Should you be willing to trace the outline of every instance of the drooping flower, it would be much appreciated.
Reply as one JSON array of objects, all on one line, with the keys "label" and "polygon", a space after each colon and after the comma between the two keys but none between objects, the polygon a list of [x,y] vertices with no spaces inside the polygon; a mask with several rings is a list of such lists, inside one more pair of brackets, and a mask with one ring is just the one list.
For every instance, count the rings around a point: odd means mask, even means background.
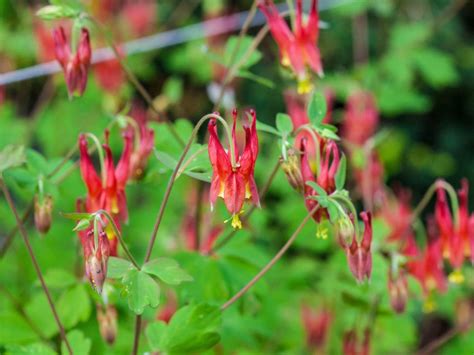
[{"label": "drooping flower", "polygon": [[117,336],[117,311],[114,305],[110,305],[103,306],[97,303],[97,319],[100,333],[103,339],[110,345],[114,344]]},{"label": "drooping flower", "polygon": [[[293,91],[289,90],[284,93],[284,97],[288,115],[290,116],[295,131],[303,125],[311,124],[306,110],[306,104],[304,96],[298,95]],[[315,137],[321,142],[321,139],[318,134],[314,130],[314,135],[306,130],[302,130],[296,135],[295,142],[295,146],[299,148],[302,139],[306,138],[306,148],[308,155],[310,161],[314,160],[316,153],[316,148],[317,144],[314,140]],[[324,92],[327,104],[327,109],[326,116],[323,118],[322,123],[330,123],[332,114],[333,94],[331,90],[327,89]],[[322,143],[319,143],[320,147]]]},{"label": "drooping flower", "polygon": [[366,328],[364,331],[364,338],[360,339],[355,329],[349,331],[344,334],[343,341],[343,355],[370,355],[370,346],[371,336],[370,329]]},{"label": "drooping flower", "polygon": [[346,140],[354,145],[362,146],[369,138],[373,136],[377,128],[379,121],[379,117],[377,108],[374,97],[370,92],[358,91],[349,96],[346,106],[342,130],[341,134]]},{"label": "drooping flower", "polygon": [[[109,239],[105,231],[101,228],[97,233],[98,237],[96,242],[93,228],[92,227],[86,230],[78,231],[79,238],[82,245],[85,265],[85,274],[91,284],[100,295],[107,275],[107,264],[110,253],[110,248]],[[78,205],[82,202],[78,201]],[[80,210],[83,207],[79,207]]]},{"label": "drooping flower", "polygon": [[393,310],[397,313],[403,313],[405,309],[408,297],[408,283],[406,274],[406,270],[400,269],[396,274],[390,267],[388,277],[388,292],[391,306]]},{"label": "drooping flower", "polygon": [[69,95],[70,97],[76,94],[81,97],[86,87],[88,75],[88,70],[91,60],[91,49],[89,35],[89,31],[85,28],[81,28],[81,35],[76,53],[72,52],[63,27],[62,26],[53,30],[53,34],[55,45],[55,55],[62,68],[64,73]]},{"label": "drooping flower", "polygon": [[227,152],[223,147],[219,139],[217,131],[217,123],[216,119],[211,119],[208,126],[209,136],[208,151],[210,160],[213,170],[210,192],[210,197],[211,209],[218,197],[222,197],[228,210],[232,215],[232,226],[237,229],[242,227],[239,215],[242,211],[243,206],[245,199],[251,199],[255,205],[259,206],[259,197],[254,177],[254,170],[258,152],[258,138],[256,128],[256,115],[254,110],[249,111],[252,117],[252,123],[245,122],[243,126],[245,133],[245,146],[241,155],[239,154],[237,146],[236,131],[237,111],[234,109],[233,114],[232,144],[235,155],[233,159],[230,148]]},{"label": "drooping flower", "polygon": [[[306,183],[310,181],[315,182],[329,194],[335,191],[335,176],[339,167],[340,159],[339,149],[334,141],[330,140],[326,142],[323,147],[321,157],[316,175],[312,171],[306,151],[306,141],[304,138],[301,142],[301,171],[304,182]],[[313,197],[318,195],[317,191],[307,184],[304,188],[305,203],[309,212],[319,203],[311,197]],[[316,222],[319,222],[323,216],[327,216],[327,211],[320,208],[315,213],[313,216]]]},{"label": "drooping flower", "polygon": [[343,244],[346,251],[346,255],[349,267],[352,273],[358,282],[362,282],[366,279],[370,279],[372,268],[371,241],[372,243],[372,225],[370,212],[361,212],[360,215],[364,223],[364,233],[361,241],[357,241],[357,236],[354,232],[352,243],[348,245]]},{"label": "drooping flower", "polygon": [[291,68],[298,80],[298,93],[306,93],[310,91],[312,87],[311,80],[306,68],[308,66],[312,71],[316,72],[319,76],[323,76],[323,71],[320,53],[319,49],[317,45],[319,34],[319,16],[317,6],[317,0],[312,0],[309,15],[306,24],[303,24],[303,19],[302,0],[296,0],[295,28],[291,31],[289,27],[278,11],[272,0],[259,1],[259,7],[267,19],[270,30],[280,50],[280,61],[283,66]]},{"label": "drooping flower", "polygon": [[51,226],[52,219],[52,215],[53,201],[52,196],[48,195],[42,197],[41,199],[37,194],[34,199],[34,220],[36,229],[41,233],[44,234],[48,232]]},{"label": "drooping flower", "polygon": [[308,348],[313,350],[318,349],[321,353],[325,353],[324,349],[325,349],[329,333],[329,329],[331,325],[333,317],[332,313],[327,309],[321,309],[315,310],[304,304],[301,308],[301,317],[303,322],[303,326],[306,334],[306,343]]},{"label": "drooping flower", "polygon": [[88,152],[88,146],[86,136],[82,134],[79,138],[80,160],[80,167],[82,178],[86,185],[88,192],[86,200],[86,211],[90,213],[103,209],[110,213],[113,217],[117,217],[122,223],[128,221],[128,215],[125,192],[125,186],[129,177],[130,163],[132,148],[132,138],[129,132],[125,132],[123,136],[124,138],[124,148],[120,159],[116,167],[114,165],[112,153],[108,144],[104,144],[103,148],[105,152],[104,169],[105,167],[104,182],[99,176],[96,171],[91,158]]},{"label": "drooping flower", "polygon": [[443,264],[440,239],[437,234],[437,230],[435,222],[433,218],[429,218],[427,222],[427,244],[425,250],[421,253],[417,253],[417,249],[414,240],[406,247],[412,250],[412,253],[406,252],[413,255],[411,259],[407,264],[408,269],[420,283],[426,295],[428,295],[435,290],[442,292],[446,291],[447,287],[446,277],[443,270]]},{"label": "drooping flower", "polygon": [[458,192],[459,204],[459,208],[457,212],[457,224],[453,222],[453,218],[448,203],[445,190],[440,186],[437,190],[437,199],[435,209],[435,213],[436,223],[440,234],[442,254],[444,258],[449,259],[451,266],[455,269],[454,273],[450,275],[450,280],[454,282],[462,282],[463,278],[460,269],[466,257],[474,261],[474,231],[470,225],[470,220],[474,220],[474,213],[469,218],[468,203],[468,181],[464,178],[461,182],[461,188]]}]

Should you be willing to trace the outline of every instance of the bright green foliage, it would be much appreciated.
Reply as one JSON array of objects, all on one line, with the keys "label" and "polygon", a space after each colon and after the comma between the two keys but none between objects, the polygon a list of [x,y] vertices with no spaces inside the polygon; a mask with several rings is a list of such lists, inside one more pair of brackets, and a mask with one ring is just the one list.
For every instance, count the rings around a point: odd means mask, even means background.
[{"label": "bright green foliage", "polygon": [[218,331],[220,327],[221,319],[221,312],[217,307],[206,304],[184,306],[173,317],[168,325],[160,322],[153,323],[148,326],[146,333],[149,342],[152,349],[163,351],[173,354],[196,352],[202,351],[210,348],[219,342],[220,336]]}]

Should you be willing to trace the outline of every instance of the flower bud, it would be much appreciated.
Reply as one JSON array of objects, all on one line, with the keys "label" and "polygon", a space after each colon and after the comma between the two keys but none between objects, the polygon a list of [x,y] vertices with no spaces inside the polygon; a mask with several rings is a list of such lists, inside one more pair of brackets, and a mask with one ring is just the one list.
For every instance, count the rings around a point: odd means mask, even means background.
[{"label": "flower bud", "polygon": [[303,179],[299,165],[299,160],[296,153],[294,149],[288,149],[288,155],[286,160],[281,159],[281,165],[282,169],[286,176],[291,186],[296,190],[302,194],[304,190],[304,183]]},{"label": "flower bud", "polygon": [[113,345],[115,341],[117,334],[117,311],[114,305],[107,305],[105,308],[99,304],[97,306],[97,319],[101,336],[109,345]]},{"label": "flower bud", "polygon": [[344,217],[341,218],[337,220],[337,231],[340,238],[340,240],[343,246],[350,246],[353,237],[355,232],[354,229],[353,223],[350,218]]},{"label": "flower bud", "polygon": [[357,241],[357,236],[354,234],[351,246],[345,247],[348,264],[351,271],[358,282],[362,282],[366,279],[370,278],[372,267],[372,260],[371,249],[372,233],[371,216],[369,212],[362,212],[361,217],[365,225],[363,238],[359,244]]},{"label": "flower bud", "polygon": [[408,296],[408,285],[405,270],[400,270],[396,276],[390,268],[388,279],[388,287],[390,302],[393,310],[397,313],[403,313],[405,309]]},{"label": "flower bud", "polygon": [[52,219],[52,215],[53,201],[50,195],[43,197],[42,202],[36,194],[34,204],[34,216],[35,226],[38,231],[43,234],[46,234],[49,230],[51,226]]}]

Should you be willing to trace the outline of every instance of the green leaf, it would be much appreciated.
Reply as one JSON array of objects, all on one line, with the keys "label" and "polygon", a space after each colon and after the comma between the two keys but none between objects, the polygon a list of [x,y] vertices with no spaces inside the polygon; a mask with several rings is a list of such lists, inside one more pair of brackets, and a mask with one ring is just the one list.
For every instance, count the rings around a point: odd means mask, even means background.
[{"label": "green leaf", "polygon": [[327,196],[327,193],[320,185],[313,181],[307,181],[306,184],[307,185],[314,189],[318,194],[320,196]]},{"label": "green leaf", "polygon": [[38,152],[32,149],[27,149],[26,152],[26,161],[29,168],[33,171],[38,174],[45,174],[45,176],[48,172],[48,163],[44,156],[42,155]]},{"label": "green leaf", "polygon": [[[208,159],[207,154],[201,154],[194,157],[192,161],[187,165],[183,172],[180,167],[180,172],[177,176],[176,179],[183,174],[196,179],[207,182],[211,182],[212,172],[212,168]],[[155,149],[154,154],[158,161],[159,161],[169,169],[174,170],[176,167],[178,160],[169,154],[159,150]],[[202,148],[202,145],[194,144],[187,155],[188,160],[192,154],[196,152],[196,150]]]},{"label": "green leaf", "polygon": [[76,225],[73,230],[74,231],[80,231],[88,229],[90,225],[90,220],[88,219],[81,219]]},{"label": "green leaf", "polygon": [[160,290],[156,281],[144,271],[139,271],[135,269],[131,269],[124,277],[123,282],[126,286],[126,290],[128,293],[128,300],[129,308],[136,314],[142,314],[146,306],[150,306],[156,308],[159,304],[159,296]]},{"label": "green leaf", "polygon": [[74,8],[64,5],[48,5],[37,11],[36,15],[40,17],[41,19],[46,20],[54,20],[64,18],[72,18],[77,16],[80,12]]},{"label": "green leaf", "polygon": [[127,260],[111,256],[108,260],[107,273],[107,277],[115,279],[124,277],[130,270],[134,269],[134,267],[132,263]]},{"label": "green leaf", "polygon": [[335,176],[335,182],[336,188],[337,190],[341,190],[344,186],[346,178],[346,176],[347,164],[345,155],[343,154],[341,159],[339,163],[338,169]]},{"label": "green leaf", "polygon": [[6,351],[5,355],[26,355],[30,354],[43,355],[56,355],[57,353],[52,349],[48,346],[42,343],[35,343],[27,345],[6,345]]},{"label": "green leaf", "polygon": [[413,53],[415,63],[417,66],[421,74],[427,83],[434,87],[438,87],[455,83],[458,79],[458,75],[452,58],[448,55],[435,49],[426,48],[418,50]]},{"label": "green leaf", "polygon": [[161,323],[154,323],[146,329],[146,335],[153,350],[159,350],[173,354],[180,353],[191,353],[204,351],[211,348],[220,341],[220,336],[217,331],[221,323],[221,312],[218,307],[204,304],[186,306],[177,311],[168,325]]},{"label": "green leaf", "polygon": [[256,127],[258,131],[261,131],[275,135],[279,137],[283,136],[282,135],[278,130],[271,126],[259,121],[257,121]]},{"label": "green leaf", "polygon": [[170,258],[158,258],[148,262],[144,265],[142,270],[148,273],[156,276],[166,283],[172,285],[178,285],[183,282],[188,281],[193,281],[193,279],[186,271],[182,269],[176,261]]},{"label": "green leaf", "polygon": [[278,131],[282,133],[282,135],[287,135],[293,131],[293,124],[291,119],[289,115],[282,113],[278,113],[276,117],[276,126],[278,130]]},{"label": "green leaf", "polygon": [[0,333],[0,344],[19,343],[33,341],[37,340],[38,336],[32,329],[28,324],[20,315],[13,311],[2,311],[0,314],[0,324],[2,325]]},{"label": "green leaf", "polygon": [[[82,332],[78,330],[72,330],[67,334],[67,338],[72,348],[74,354],[82,355],[86,355],[90,353],[92,343],[90,339],[86,338]],[[63,341],[61,344],[61,353],[64,355],[69,355],[69,352],[65,343]]]},{"label": "green leaf", "polygon": [[311,123],[316,126],[319,126],[322,122],[327,112],[327,105],[326,98],[323,93],[318,91],[314,93],[309,102],[307,110],[307,113]]},{"label": "green leaf", "polygon": [[61,213],[63,212],[59,213],[65,218],[73,220],[80,221],[86,219],[90,221],[92,219],[93,215],[94,214],[84,213]]},{"label": "green leaf", "polygon": [[[49,288],[57,288],[55,289],[65,288],[69,287],[75,284],[77,281],[74,275],[67,271],[63,269],[52,269],[47,271],[44,277],[46,283]],[[34,283],[39,286],[41,282],[37,281]]]},{"label": "green leaf", "polygon": [[[243,60],[250,48],[253,42],[253,38],[249,36],[245,36],[241,38],[237,52],[235,52],[236,47],[240,37],[235,36],[231,36],[227,42],[224,53],[224,61],[227,68]],[[262,54],[257,50],[253,50],[250,56],[241,64],[241,68],[245,69],[250,67],[258,62],[262,58]]]},{"label": "green leaf", "polygon": [[23,164],[26,160],[25,151],[23,146],[7,145],[0,153],[0,175],[4,171],[10,168],[19,166]]},{"label": "green leaf", "polygon": [[83,322],[89,319],[91,312],[91,301],[83,283],[78,285],[65,291],[58,300],[57,305],[58,312],[65,328],[69,328],[73,327],[82,321]]}]

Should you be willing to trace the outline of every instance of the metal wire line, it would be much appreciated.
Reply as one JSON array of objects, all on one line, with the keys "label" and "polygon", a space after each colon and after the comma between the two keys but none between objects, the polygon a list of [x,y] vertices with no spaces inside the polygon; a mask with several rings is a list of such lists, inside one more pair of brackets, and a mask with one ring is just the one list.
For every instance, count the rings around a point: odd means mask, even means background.
[{"label": "metal wire line", "polygon": [[[248,14],[248,11],[243,11],[238,13],[209,20],[137,39],[126,42],[121,45],[121,48],[126,55],[130,55],[147,52],[180,44],[194,40],[215,36],[239,30],[242,26]],[[51,61],[25,68],[1,74],[0,75],[0,86],[14,83],[34,78],[53,74],[62,70],[57,61]],[[92,63],[98,63],[110,60],[115,58],[115,54],[111,48],[106,47],[93,50]],[[354,0],[322,0],[319,5],[319,11],[323,11],[331,9]],[[266,21],[262,13],[258,12],[249,27],[261,26]],[[287,5],[284,3],[278,5],[279,11],[286,11]],[[325,24],[320,25],[322,28]]]}]

